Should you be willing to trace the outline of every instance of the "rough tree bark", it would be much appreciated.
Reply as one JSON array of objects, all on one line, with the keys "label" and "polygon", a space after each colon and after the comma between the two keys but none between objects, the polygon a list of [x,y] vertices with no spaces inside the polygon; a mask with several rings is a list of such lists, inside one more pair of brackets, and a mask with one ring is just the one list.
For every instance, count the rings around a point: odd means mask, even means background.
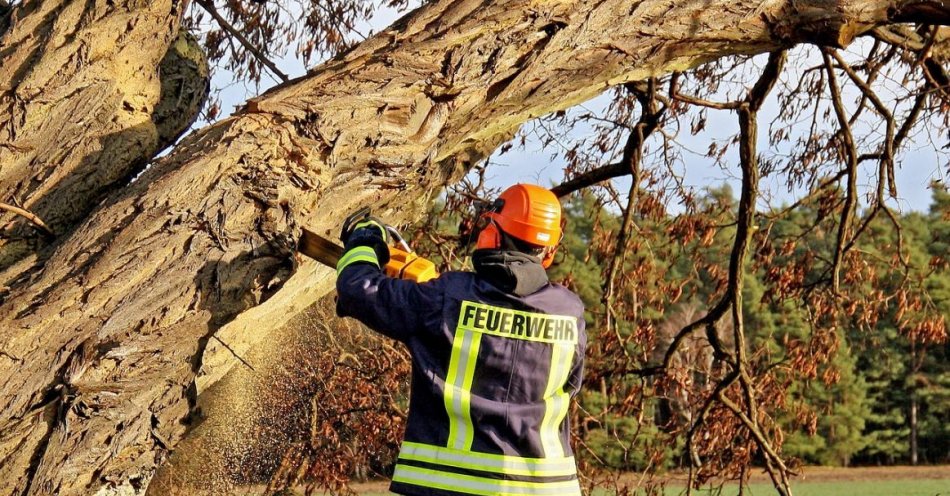
[{"label": "rough tree bark", "polygon": [[[75,2],[61,1],[26,2],[9,13],[12,24],[0,43],[0,202],[17,205],[41,219],[56,234],[64,234],[90,212],[106,193],[138,173],[157,152],[174,142],[193,122],[208,91],[208,66],[195,38],[178,32],[179,4],[170,0],[155,2]],[[36,252],[49,243],[51,237],[38,232],[28,219],[5,212],[0,215],[0,287],[16,284],[13,280],[42,259]]]},{"label": "rough tree bark", "polygon": [[[179,13],[174,2],[49,2],[26,2],[0,14],[0,118],[0,201],[24,206],[25,210],[46,220],[57,235],[65,235],[111,190],[139,171],[157,152],[171,144],[193,123],[208,92],[208,66],[194,38],[177,30]],[[5,415],[0,433],[0,494],[16,493],[26,486],[37,461],[35,448],[47,437],[51,407],[12,424]],[[18,278],[24,281],[41,266],[52,239],[35,231],[27,219],[5,213],[0,219],[0,298]]]},{"label": "rough tree bark", "polygon": [[341,57],[254,100],[234,116],[192,135],[125,189],[112,194],[57,248],[40,270],[13,285],[0,306],[0,454],[6,494],[82,494],[122,483],[140,488],[183,434],[197,393],[238,363],[230,352],[245,350],[330,289],[333,273],[294,255],[301,224],[331,235],[344,215],[362,203],[374,206],[389,220],[416,216],[440,186],[452,180],[511,136],[525,120],[587,100],[611,85],[687,68],[725,55],[765,52],[803,42],[843,45],[873,26],[925,17],[930,22],[950,16],[945,2],[822,2],[646,1],[562,2],[447,0],[427,5]]}]

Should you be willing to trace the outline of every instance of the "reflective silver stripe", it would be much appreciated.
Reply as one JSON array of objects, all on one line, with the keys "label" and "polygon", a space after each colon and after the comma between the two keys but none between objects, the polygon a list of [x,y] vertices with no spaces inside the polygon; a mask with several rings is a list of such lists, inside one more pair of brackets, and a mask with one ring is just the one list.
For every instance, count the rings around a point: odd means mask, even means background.
[{"label": "reflective silver stripe", "polygon": [[398,458],[454,467],[477,470],[487,472],[514,475],[523,475],[539,477],[550,476],[567,476],[576,475],[576,465],[573,457],[547,458],[527,458],[508,455],[501,455],[458,450],[431,445],[409,442],[404,442]]},{"label": "reflective silver stripe", "polygon": [[337,264],[337,273],[338,275],[349,265],[356,262],[370,262],[374,264],[378,267],[379,265],[377,256],[373,248],[368,246],[357,246],[346,252],[340,259]]},{"label": "reflective silver stripe", "polygon": [[444,394],[444,402],[447,410],[449,421],[449,430],[448,447],[460,450],[466,450],[470,448],[474,438],[474,428],[470,413],[471,389],[482,334],[458,328],[454,336]]},{"label": "reflective silver stripe", "polygon": [[548,482],[529,482],[494,479],[446,472],[401,464],[396,464],[393,481],[397,482],[470,494],[489,496],[500,495],[536,495],[581,496],[578,479],[573,479],[568,481]]}]

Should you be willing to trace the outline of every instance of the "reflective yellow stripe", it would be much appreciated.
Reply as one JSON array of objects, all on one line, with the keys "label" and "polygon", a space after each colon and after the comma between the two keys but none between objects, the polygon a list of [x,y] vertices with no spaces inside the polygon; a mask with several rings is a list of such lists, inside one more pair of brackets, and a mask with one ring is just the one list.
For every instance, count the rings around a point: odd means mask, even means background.
[{"label": "reflective yellow stripe", "polygon": [[387,238],[386,228],[375,221],[371,220],[365,220],[360,222],[355,225],[353,230],[364,228],[374,228],[379,229],[384,240]]},{"label": "reflective yellow stripe", "polygon": [[481,337],[485,334],[544,343],[552,345],[553,350],[547,385],[544,392],[545,412],[540,428],[540,435],[545,457],[564,458],[564,449],[559,438],[559,428],[568,411],[569,396],[563,388],[569,373],[574,350],[578,337],[577,318],[514,310],[463,300],[461,307],[452,347],[443,398],[449,421],[448,448],[466,451],[470,449],[474,438],[474,428],[471,416],[471,390]]},{"label": "reflective yellow stripe", "polygon": [[547,385],[544,392],[545,412],[540,427],[540,435],[543,451],[546,457],[564,457],[564,451],[559,434],[561,425],[568,411],[569,403],[569,394],[564,389],[573,359],[573,346],[565,344],[555,344],[552,351],[551,366]]},{"label": "reflective yellow stripe", "polygon": [[462,468],[502,474],[541,477],[577,475],[574,457],[545,458],[528,458],[506,455],[501,455],[459,450],[420,443],[404,442],[399,454],[400,459],[411,460],[452,467]]},{"label": "reflective yellow stripe", "polygon": [[447,446],[455,449],[466,450],[471,447],[474,437],[474,428],[470,413],[471,391],[480,343],[481,334],[458,328],[454,336],[445,388],[444,401],[449,420],[449,436]]},{"label": "reflective yellow stripe", "polygon": [[469,301],[463,301],[459,317],[459,327],[476,332],[523,340],[550,343],[576,343],[578,338],[577,319],[572,317],[521,311],[477,303]]},{"label": "reflective yellow stripe", "polygon": [[358,262],[370,262],[374,264],[378,267],[379,265],[377,256],[373,248],[368,246],[357,246],[346,252],[340,259],[337,264],[337,273],[338,275],[350,264]]},{"label": "reflective yellow stripe", "polygon": [[397,482],[470,494],[487,496],[500,495],[511,496],[518,495],[581,496],[578,479],[554,482],[530,482],[505,480],[459,474],[401,464],[397,464],[393,477],[393,481]]}]

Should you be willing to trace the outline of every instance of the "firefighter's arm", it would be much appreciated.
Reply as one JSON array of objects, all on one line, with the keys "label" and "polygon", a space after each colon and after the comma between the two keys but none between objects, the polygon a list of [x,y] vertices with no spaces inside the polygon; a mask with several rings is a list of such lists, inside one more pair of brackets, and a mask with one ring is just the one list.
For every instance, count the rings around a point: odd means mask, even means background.
[{"label": "firefighter's arm", "polygon": [[426,312],[441,311],[441,293],[435,288],[436,282],[421,284],[410,281],[391,278],[385,275],[381,269],[388,262],[389,252],[385,237],[386,230],[376,221],[369,219],[358,224],[345,242],[345,251],[337,266],[338,315],[354,317],[376,331],[400,341],[406,341],[413,331],[419,328]]}]

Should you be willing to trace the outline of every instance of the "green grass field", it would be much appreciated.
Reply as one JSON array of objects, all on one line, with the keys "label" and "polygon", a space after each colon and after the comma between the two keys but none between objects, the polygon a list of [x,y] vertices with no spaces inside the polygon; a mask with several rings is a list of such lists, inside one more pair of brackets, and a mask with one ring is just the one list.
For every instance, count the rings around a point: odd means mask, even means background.
[{"label": "green grass field", "polygon": [[[816,482],[802,482],[793,484],[793,492],[795,496],[950,496],[950,479],[925,480],[860,481]],[[769,496],[778,494],[770,484],[756,483],[746,488],[745,496]],[[695,490],[691,493],[696,496],[734,496],[739,495],[737,485],[727,485],[721,491],[703,490]],[[665,494],[669,496],[679,496],[687,494],[684,489],[668,488]],[[363,496],[391,496],[392,493],[371,492],[373,493],[359,493]],[[593,493],[597,496],[608,496],[612,493],[606,492]]]},{"label": "green grass field", "polygon": [[[793,484],[793,496],[950,496],[950,479],[932,480],[858,481],[818,482],[804,482]],[[755,483],[746,488],[744,496],[771,496],[777,494],[774,488],[769,484]],[[720,491],[695,490],[691,493],[695,496],[735,496],[739,494],[736,485],[727,486]],[[680,496],[686,494],[685,490],[668,488],[665,494],[669,496]],[[363,496],[392,496],[387,492],[372,492],[370,493],[359,493]],[[597,496],[608,496],[612,493],[606,492],[593,493]]]},{"label": "green grass field", "polygon": [[[851,468],[805,467],[804,475],[792,483],[793,496],[950,496],[950,466],[927,466],[925,467],[885,467]],[[778,494],[763,474],[756,474],[745,490],[744,496],[770,496]],[[386,496],[392,494],[384,491],[388,485],[384,480],[371,483],[354,485],[354,489],[362,496]],[[739,494],[738,486],[734,484],[727,484],[720,490],[703,489],[691,491],[693,496],[735,496]],[[681,496],[686,494],[683,482],[679,480],[671,480],[666,489],[665,496]],[[590,496],[611,496],[613,492],[604,490],[595,492]]]},{"label": "green grass field", "polygon": [[[798,496],[950,496],[950,479],[928,479],[926,480],[851,481],[817,482],[799,482],[792,485],[793,495]],[[775,490],[770,484],[755,483],[747,487],[744,495],[749,496],[769,496],[777,494]],[[737,485],[727,486],[720,492],[712,491],[693,491],[692,494],[698,496],[734,496],[738,494]],[[685,490],[677,489],[668,489],[666,494],[670,496],[686,495]],[[606,496],[610,493],[600,493]]]}]

